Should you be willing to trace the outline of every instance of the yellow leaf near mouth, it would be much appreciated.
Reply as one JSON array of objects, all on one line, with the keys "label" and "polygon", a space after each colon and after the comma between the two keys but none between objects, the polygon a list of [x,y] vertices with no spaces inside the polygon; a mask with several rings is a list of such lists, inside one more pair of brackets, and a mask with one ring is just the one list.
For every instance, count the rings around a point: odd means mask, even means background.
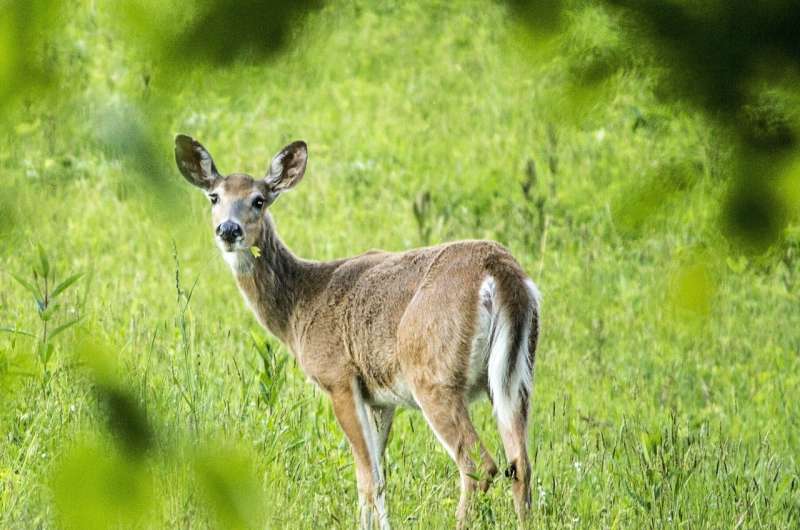
[{"label": "yellow leaf near mouth", "polygon": [[261,254],[261,252],[260,248],[256,246],[254,246],[250,247],[250,249],[251,254],[256,258],[259,258]]}]

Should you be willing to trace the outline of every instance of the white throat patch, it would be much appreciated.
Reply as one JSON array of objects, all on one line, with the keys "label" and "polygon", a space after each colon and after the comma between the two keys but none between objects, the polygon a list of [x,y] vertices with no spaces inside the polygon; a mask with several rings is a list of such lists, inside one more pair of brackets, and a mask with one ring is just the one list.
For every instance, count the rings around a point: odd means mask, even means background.
[{"label": "white throat patch", "polygon": [[222,252],[223,258],[230,267],[234,274],[246,274],[252,272],[256,260],[249,250],[237,250],[233,252]]}]

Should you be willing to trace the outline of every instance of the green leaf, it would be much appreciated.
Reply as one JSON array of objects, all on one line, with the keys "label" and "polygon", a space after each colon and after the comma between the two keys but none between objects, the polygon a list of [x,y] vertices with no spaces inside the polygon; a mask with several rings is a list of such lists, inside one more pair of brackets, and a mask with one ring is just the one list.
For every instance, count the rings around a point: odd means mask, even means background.
[{"label": "green leaf", "polygon": [[49,261],[43,246],[40,244],[37,245],[38,249],[39,257],[41,268],[40,272],[43,277],[48,277],[50,270],[50,266]]},{"label": "green leaf", "polygon": [[44,352],[43,363],[46,365],[50,360],[54,351],[54,346],[53,344],[48,342],[44,348]]},{"label": "green leaf", "polygon": [[261,256],[261,252],[260,248],[256,246],[254,246],[250,247],[250,249],[251,254],[257,259],[258,258]]},{"label": "green leaf", "polygon": [[46,366],[51,358],[54,351],[54,345],[48,341],[49,342],[42,342],[40,341],[37,345],[37,356],[42,364]]},{"label": "green leaf", "polygon": [[42,297],[39,289],[29,282],[16,274],[10,272],[10,274],[17,282],[28,290],[33,295],[37,302],[41,301]]},{"label": "green leaf", "polygon": [[9,333],[22,335],[32,337],[36,336],[32,333],[27,331],[14,328],[6,327],[0,327],[0,332],[5,332]]},{"label": "green leaf", "polygon": [[80,321],[84,317],[80,317],[73,320],[67,322],[55,328],[49,335],[49,339],[53,340],[52,339],[62,332],[66,330],[72,326]]},{"label": "green leaf", "polygon": [[64,280],[56,286],[51,294],[51,298],[54,298],[60,294],[71,286],[79,280],[85,273],[79,273],[71,276]]}]

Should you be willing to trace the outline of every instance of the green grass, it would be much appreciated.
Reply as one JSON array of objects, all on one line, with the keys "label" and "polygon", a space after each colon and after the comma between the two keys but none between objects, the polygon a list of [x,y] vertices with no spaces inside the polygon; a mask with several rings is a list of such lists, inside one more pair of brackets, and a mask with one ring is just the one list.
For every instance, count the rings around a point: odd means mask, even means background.
[{"label": "green grass", "polygon": [[[681,105],[660,103],[653,94],[655,72],[632,63],[585,99],[570,97],[572,81],[592,58],[618,53],[628,44],[615,32],[615,20],[599,9],[585,9],[571,17],[569,39],[547,55],[534,54],[503,7],[478,1],[430,5],[413,2],[335,2],[310,16],[287,50],[268,63],[243,62],[224,68],[177,72],[155,67],[146,52],[125,40],[112,8],[75,1],[54,59],[67,74],[55,93],[25,95],[9,109],[0,141],[4,228],[0,232],[0,326],[39,333],[41,324],[31,296],[9,273],[29,278],[41,244],[59,280],[79,271],[88,274],[63,293],[52,326],[83,316],[82,321],[57,337],[46,370],[38,359],[36,338],[0,331],[0,528],[75,527],[173,527],[353,528],[357,521],[354,469],[348,447],[325,397],[249,313],[213,243],[206,200],[182,181],[170,158],[174,132],[189,132],[210,148],[221,171],[261,174],[275,151],[298,137],[309,143],[310,161],[305,180],[272,207],[280,234],[297,254],[326,260],[378,248],[395,250],[461,238],[494,238],[510,248],[544,292],[542,341],[537,356],[530,445],[535,475],[532,528],[788,528],[800,526],[800,403],[800,286],[798,224],[794,222],[781,246],[762,257],[739,256],[719,232],[719,213],[729,171],[726,144],[708,124]],[[457,470],[417,412],[403,411],[396,421],[386,456],[390,518],[397,529],[453,527],[458,491]],[[515,524],[509,482],[501,478],[475,504],[475,528],[508,528]],[[478,430],[498,460],[502,449],[486,401],[471,408]],[[151,141],[158,160],[148,163],[138,155]]]}]

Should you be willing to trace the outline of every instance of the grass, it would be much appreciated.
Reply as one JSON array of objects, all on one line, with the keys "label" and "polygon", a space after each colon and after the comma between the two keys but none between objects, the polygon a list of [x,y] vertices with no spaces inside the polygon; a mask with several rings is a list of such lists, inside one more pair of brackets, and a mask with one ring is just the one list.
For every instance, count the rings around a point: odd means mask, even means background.
[{"label": "grass", "polygon": [[[614,18],[596,7],[575,11],[567,38],[551,56],[533,54],[503,6],[473,1],[453,4],[335,2],[310,16],[287,50],[266,64],[244,61],[228,67],[177,72],[155,68],[147,54],[127,40],[110,7],[76,1],[53,59],[67,72],[59,91],[13,105],[0,139],[1,209],[8,220],[0,235],[0,327],[39,333],[40,317],[29,292],[10,276],[30,277],[42,246],[58,279],[87,273],[63,293],[53,327],[83,318],[52,341],[46,366],[39,362],[36,337],[0,331],[0,528],[208,527],[353,528],[357,522],[353,460],[324,395],[306,380],[285,349],[262,331],[247,310],[212,240],[206,200],[182,181],[170,158],[174,132],[188,132],[208,146],[222,172],[262,173],[275,150],[298,137],[309,143],[310,161],[305,181],[272,208],[280,234],[303,258],[330,259],[378,248],[395,250],[460,238],[492,238],[508,246],[544,291],[543,336],[537,358],[530,444],[535,476],[532,528],[791,528],[800,525],[799,424],[800,340],[798,225],[794,222],[781,245],[763,256],[739,255],[722,236],[718,216],[729,170],[725,140],[688,108],[659,102],[653,94],[655,71],[633,62],[585,99],[568,97],[586,62],[625,50]],[[458,491],[457,470],[417,412],[405,411],[396,420],[387,455],[388,499],[391,520],[397,528],[453,527]],[[514,525],[510,486],[501,478],[475,505],[475,528],[506,528]],[[501,445],[487,402],[472,406],[478,431],[498,459]],[[148,165],[139,154],[149,147],[157,159]]]}]

